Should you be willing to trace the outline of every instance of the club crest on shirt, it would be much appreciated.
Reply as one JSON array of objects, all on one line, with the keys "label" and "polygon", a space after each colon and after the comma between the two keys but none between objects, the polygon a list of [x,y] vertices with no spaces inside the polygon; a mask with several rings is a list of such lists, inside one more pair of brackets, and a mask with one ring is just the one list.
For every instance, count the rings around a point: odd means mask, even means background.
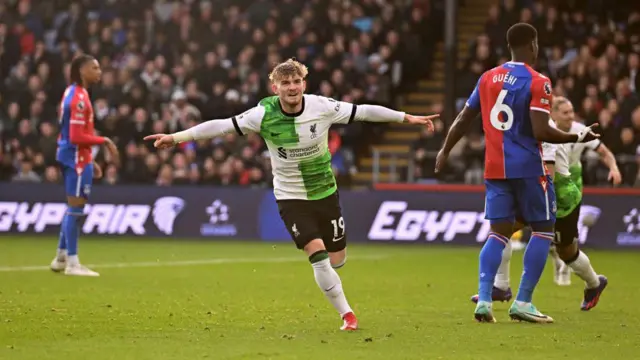
[{"label": "club crest on shirt", "polygon": [[313,124],[310,126],[310,130],[311,134],[310,138],[313,139],[317,137],[317,124]]},{"label": "club crest on shirt", "polygon": [[543,88],[546,95],[550,95],[552,94],[552,90],[551,85],[549,82],[545,82]]}]

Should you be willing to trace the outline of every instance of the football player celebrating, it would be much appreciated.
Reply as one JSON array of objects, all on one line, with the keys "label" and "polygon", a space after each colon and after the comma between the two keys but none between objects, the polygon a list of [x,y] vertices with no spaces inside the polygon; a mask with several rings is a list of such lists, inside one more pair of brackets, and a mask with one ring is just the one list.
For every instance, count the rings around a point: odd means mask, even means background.
[{"label": "football player celebrating", "polygon": [[355,315],[345,296],[341,280],[335,269],[342,267],[346,260],[347,233],[341,210],[336,182],[331,166],[331,157],[328,147],[329,128],[334,124],[348,124],[355,121],[392,122],[426,125],[431,131],[433,127],[431,120],[439,116],[414,116],[380,106],[351,104],[320,96],[304,94],[308,70],[303,64],[291,59],[276,66],[269,76],[272,89],[276,95],[262,99],[257,106],[241,114],[227,119],[211,120],[175,134],[158,134],[147,136],[145,140],[153,140],[156,148],[168,148],[183,142],[212,138],[231,133],[243,136],[250,132],[257,133],[265,139],[272,164],[274,191],[281,217],[297,247],[306,253],[313,269],[316,283],[343,319],[342,330],[357,330],[358,324]]}]

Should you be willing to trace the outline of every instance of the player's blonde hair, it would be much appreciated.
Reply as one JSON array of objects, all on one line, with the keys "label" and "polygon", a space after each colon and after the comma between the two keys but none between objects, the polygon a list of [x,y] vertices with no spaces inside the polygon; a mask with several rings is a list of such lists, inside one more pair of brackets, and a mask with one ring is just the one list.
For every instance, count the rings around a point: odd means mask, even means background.
[{"label": "player's blonde hair", "polygon": [[269,75],[269,80],[273,83],[282,79],[286,77],[293,76],[297,75],[305,79],[308,74],[308,68],[303,64],[299,62],[292,58],[291,58],[277,65],[276,65]]},{"label": "player's blonde hair", "polygon": [[566,104],[564,103],[569,103],[569,101],[566,97],[560,96],[554,96],[552,100],[552,109],[553,111],[557,111],[561,105]]}]

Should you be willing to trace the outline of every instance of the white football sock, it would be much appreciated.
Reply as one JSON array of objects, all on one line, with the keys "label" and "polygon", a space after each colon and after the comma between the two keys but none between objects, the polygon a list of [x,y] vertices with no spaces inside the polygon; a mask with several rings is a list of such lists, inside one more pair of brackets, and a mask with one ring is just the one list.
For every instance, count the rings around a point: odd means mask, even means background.
[{"label": "white football sock", "polygon": [[555,248],[552,248],[550,254],[550,255],[554,262],[554,277],[556,277],[557,278],[560,274],[561,270],[565,265],[564,261],[560,258]]},{"label": "white football sock", "polygon": [[512,248],[511,241],[509,241],[503,250],[502,255],[501,263],[496,274],[496,277],[494,282],[494,286],[502,290],[506,291],[510,286],[510,261],[512,254]]},{"label": "white football sock", "polygon": [[600,285],[600,281],[598,276],[591,265],[590,261],[587,255],[584,252],[580,251],[578,257],[572,262],[568,265],[574,272],[580,278],[585,281],[587,288],[591,289],[596,287]]},{"label": "white football sock", "polygon": [[79,265],[79,260],[78,255],[70,255],[72,256],[68,256],[67,260],[67,264],[72,266]]},{"label": "white football sock", "polygon": [[57,249],[57,257],[58,261],[66,261],[67,257],[67,249]]},{"label": "white football sock", "polygon": [[343,317],[346,313],[353,312],[347,301],[342,288],[341,280],[337,272],[332,267],[328,258],[312,264],[313,269],[316,282],[320,288],[325,294],[328,299],[339,313]]}]

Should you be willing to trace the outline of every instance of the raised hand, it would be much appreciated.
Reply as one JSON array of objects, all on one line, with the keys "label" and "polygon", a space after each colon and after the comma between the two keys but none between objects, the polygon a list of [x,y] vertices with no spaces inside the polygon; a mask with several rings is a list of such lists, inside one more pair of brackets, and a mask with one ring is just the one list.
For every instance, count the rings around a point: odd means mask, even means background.
[{"label": "raised hand", "polygon": [[578,133],[578,142],[586,143],[599,138],[601,136],[600,135],[593,132],[593,129],[598,126],[598,123],[595,123],[591,125],[582,130]]}]

